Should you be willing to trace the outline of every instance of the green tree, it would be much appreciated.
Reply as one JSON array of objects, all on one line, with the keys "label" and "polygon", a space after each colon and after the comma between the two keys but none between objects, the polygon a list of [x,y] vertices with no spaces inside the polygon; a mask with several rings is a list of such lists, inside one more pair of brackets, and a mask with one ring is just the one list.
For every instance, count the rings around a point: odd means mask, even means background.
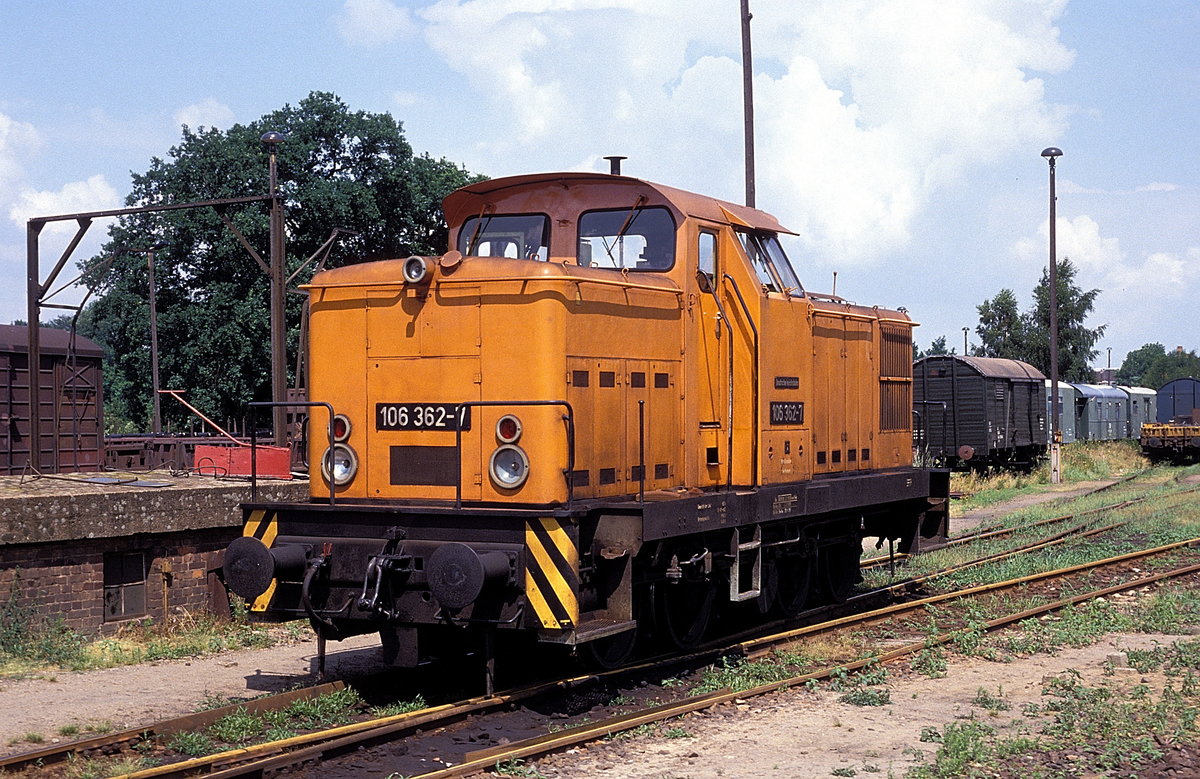
[{"label": "green tree", "polygon": [[1154,363],[1166,356],[1165,347],[1161,344],[1156,342],[1146,344],[1128,353],[1125,358],[1116,375],[1117,384],[1128,386],[1142,386],[1143,378]]},{"label": "green tree", "polygon": [[[1085,325],[1100,290],[1082,291],[1075,282],[1077,269],[1068,257],[1058,262],[1057,277],[1058,329],[1058,358],[1059,378],[1064,381],[1089,382],[1094,379],[1090,363],[1099,354],[1095,346],[1106,330],[1106,324],[1090,329]],[[1049,377],[1050,373],[1049,324],[1049,271],[1044,269],[1041,280],[1035,289],[1033,309],[1026,314],[1025,323],[1026,342],[1024,359]]]},{"label": "green tree", "polygon": [[975,330],[981,344],[975,349],[975,356],[1017,359],[1023,359],[1025,355],[1026,341],[1026,321],[1019,310],[1018,301],[1012,290],[1006,288],[1001,290],[992,300],[986,300],[977,307],[979,322]]},{"label": "green tree", "polygon": [[1181,347],[1173,351],[1164,353],[1153,360],[1142,375],[1140,385],[1156,389],[1177,378],[1200,377],[1200,358],[1194,350],[1185,352]]},{"label": "green tree", "polygon": [[919,357],[932,356],[938,356],[954,354],[955,350],[947,345],[947,337],[944,335],[933,340],[928,350],[920,352]]},{"label": "green tree", "polygon": [[[154,158],[147,172],[132,175],[132,189],[125,201],[128,206],[260,196],[267,192],[267,156],[260,138],[267,131],[283,132],[287,139],[277,147],[279,188],[286,202],[287,276],[299,272],[292,285],[306,281],[313,268],[300,268],[338,228],[342,230],[328,258],[328,267],[372,259],[444,252],[448,243],[440,200],[452,190],[481,178],[450,162],[413,153],[398,122],[390,114],[352,111],[335,95],[315,91],[303,100],[226,131],[183,127],[181,143],[169,150],[168,159]],[[106,388],[110,412],[147,426],[149,418],[150,371],[147,268],[143,248],[163,243],[154,256],[162,387],[187,390],[190,402],[219,421],[239,418],[247,401],[270,399],[269,288],[267,276],[212,208],[199,208],[140,214],[123,218],[112,228],[102,253],[87,264],[101,294],[82,319],[81,330],[107,347]],[[225,214],[264,259],[268,254],[269,219],[265,202],[226,207]],[[289,366],[296,365],[303,295],[287,295]],[[183,419],[182,410],[166,402],[163,415]]]}]

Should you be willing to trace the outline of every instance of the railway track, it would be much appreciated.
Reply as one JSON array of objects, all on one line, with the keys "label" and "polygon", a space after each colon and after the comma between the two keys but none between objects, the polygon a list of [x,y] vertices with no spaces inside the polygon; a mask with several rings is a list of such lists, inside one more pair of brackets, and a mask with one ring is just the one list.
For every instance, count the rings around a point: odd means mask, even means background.
[{"label": "railway track", "polygon": [[[134,775],[140,778],[167,776],[261,776],[286,767],[320,763],[353,752],[442,728],[471,717],[480,717],[556,691],[569,691],[634,674],[651,672],[665,663],[712,662],[720,655],[736,654],[755,659],[801,637],[902,614],[947,601],[1010,588],[1200,544],[1200,537],[1162,547],[1037,575],[883,607],[769,635],[726,641],[683,658],[652,660],[631,669],[565,679],[513,690],[491,698],[478,698],[292,738],[152,768]],[[0,760],[0,771],[54,763],[72,755],[109,754],[180,731],[199,729],[239,707],[228,707],[119,733]],[[519,751],[536,745],[547,752],[561,748],[569,737],[585,741],[601,735],[726,701],[725,697],[701,697],[677,704],[668,704],[634,715],[604,721],[577,733],[574,727],[552,737],[519,740],[523,746],[504,757],[482,749],[490,761],[522,758],[537,753]],[[1080,528],[1072,528],[1042,541],[903,581],[852,597],[842,608],[856,608],[874,598],[902,596],[934,578],[1009,555],[1021,554],[1075,537]],[[310,697],[344,688],[338,683],[240,704],[242,708],[261,711],[283,706],[300,697]],[[1121,501],[1074,515],[1053,518],[1057,521],[1124,507],[1140,501]],[[1116,591],[1139,587],[1162,577],[1121,584]],[[1122,523],[1082,531],[1092,534],[1108,531]],[[797,677],[801,682],[822,676],[818,673]],[[1190,493],[1193,489],[1148,498]],[[1183,575],[1194,570],[1192,566],[1172,575]],[[429,776],[464,775],[460,773],[434,773]],[[810,611],[811,617],[831,607]],[[854,664],[840,666],[846,670],[855,670]],[[475,754],[473,761],[486,758]],[[926,638],[919,645],[929,646]]]},{"label": "railway track", "polygon": [[[968,545],[991,539],[1000,539],[1041,527],[1045,527],[1061,523],[1069,520],[1119,508],[1127,505],[1131,505],[1130,501],[1120,501],[1078,512],[1060,515],[1029,523],[1009,526],[1001,525],[992,525],[982,528],[977,528],[974,532],[954,537],[938,548],[950,548]],[[1082,493],[1053,501],[1058,502],[1074,501],[1114,489],[1128,483],[1145,471],[1139,471]],[[910,558],[909,554],[900,553],[878,556],[861,560],[860,569],[864,571],[901,563]],[[1149,498],[1138,498],[1131,502],[1136,503]]]},{"label": "railway track", "polygon": [[[900,646],[868,658],[768,683],[748,689],[718,691],[599,722],[593,723],[498,748],[469,753],[463,763],[440,770],[414,776],[408,779],[445,779],[472,775],[506,762],[542,756],[651,723],[660,722],[712,707],[780,691],[815,681],[828,680],[836,674],[851,673],[906,657],[934,646],[949,644],[956,639],[959,631],[951,631]],[[1117,593],[1150,585],[1165,579],[1200,573],[1200,562],[1113,586],[1092,591],[993,619],[980,626],[987,633],[1074,605]]]}]

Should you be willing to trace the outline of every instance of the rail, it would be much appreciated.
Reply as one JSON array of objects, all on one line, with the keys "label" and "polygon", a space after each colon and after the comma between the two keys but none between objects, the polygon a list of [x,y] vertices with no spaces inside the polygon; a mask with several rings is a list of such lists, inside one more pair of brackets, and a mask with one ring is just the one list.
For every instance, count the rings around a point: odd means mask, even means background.
[{"label": "rail", "polygon": [[[327,426],[328,438],[327,456],[332,458],[335,441],[334,426],[333,422],[335,415],[332,403],[317,401],[256,401],[248,404],[252,408],[268,407],[272,408],[301,406],[306,407],[324,407],[328,413],[329,421]],[[257,442],[256,425],[250,424],[251,468],[251,502],[257,502]],[[329,501],[331,506],[335,504],[335,485],[331,472],[330,477],[326,479],[329,487]],[[324,474],[324,456],[321,465],[322,474]]]},{"label": "rail", "polygon": [[[752,402],[754,421],[754,430],[761,430],[760,411],[760,338],[758,329],[745,300],[734,278],[729,273],[723,273],[723,279],[729,282],[734,292],[753,335],[752,394]],[[759,449],[759,438],[757,434],[751,440],[752,453],[751,460],[751,484],[758,485]],[[731,414],[730,425],[732,430],[733,422]],[[732,457],[729,470],[732,471]]]},{"label": "rail", "polygon": [[[604,279],[576,276],[568,274],[521,276],[498,276],[482,278],[457,278],[439,277],[438,285],[491,283],[498,282],[560,282],[583,283],[665,293],[682,297],[684,290],[677,288],[635,283],[622,279]],[[327,283],[319,285],[302,285],[300,289],[351,288],[389,286],[403,286],[407,284],[402,278],[394,280],[379,280],[333,283]]]}]

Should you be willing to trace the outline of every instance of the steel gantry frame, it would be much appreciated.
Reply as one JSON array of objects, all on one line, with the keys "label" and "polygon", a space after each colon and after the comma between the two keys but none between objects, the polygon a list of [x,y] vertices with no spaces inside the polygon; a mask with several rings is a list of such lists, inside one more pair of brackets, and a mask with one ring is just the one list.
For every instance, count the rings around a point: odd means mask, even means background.
[{"label": "steel gantry frame", "polygon": [[[52,292],[51,288],[95,219],[157,212],[212,207],[271,280],[273,289],[277,280],[283,281],[284,239],[282,227],[282,206],[277,192],[266,195],[125,208],[69,214],[32,217],[27,222],[27,313],[30,404],[31,402],[30,427],[29,466],[36,469],[41,466],[40,395],[40,315],[43,308],[78,310],[79,306],[48,303],[49,298],[80,279],[75,280]],[[270,201],[272,211],[270,265],[266,262],[223,212],[228,206]],[[40,279],[40,234],[48,222],[77,221],[78,229],[44,282]],[[282,340],[273,333],[284,328],[283,311],[274,311],[277,299],[282,309],[282,290],[272,296],[272,345]],[[286,401],[286,386],[272,384],[272,396],[275,401]],[[286,365],[286,353],[278,354],[272,349],[273,377],[278,373],[274,364]],[[285,433],[283,425],[277,424],[275,428],[276,442],[283,446]]]}]

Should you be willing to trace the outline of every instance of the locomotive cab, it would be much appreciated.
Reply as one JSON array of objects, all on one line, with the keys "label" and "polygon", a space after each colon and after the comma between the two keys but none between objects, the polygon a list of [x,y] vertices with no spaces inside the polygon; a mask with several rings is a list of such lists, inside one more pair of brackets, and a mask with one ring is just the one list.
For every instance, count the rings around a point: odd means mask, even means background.
[{"label": "locomotive cab", "polygon": [[261,619],[308,617],[325,636],[380,630],[386,650],[403,664],[415,664],[445,637],[465,630],[532,635],[541,641],[588,648],[605,664],[621,661],[645,634],[681,647],[699,643],[720,611],[749,608],[794,617],[816,593],[839,600],[856,581],[863,534],[898,539],[907,551],[945,538],[947,481],[942,473],[911,467],[911,321],[904,312],[857,305],[804,290],[777,237],[785,228],[762,211],[620,175],[557,173],[484,181],[459,190],[444,201],[451,243],[445,256],[364,263],[322,272],[309,283],[311,399],[331,403],[337,414],[334,446],[313,435],[309,461],[324,464],[307,504],[246,505],[246,539],[227,553],[228,579]]}]

